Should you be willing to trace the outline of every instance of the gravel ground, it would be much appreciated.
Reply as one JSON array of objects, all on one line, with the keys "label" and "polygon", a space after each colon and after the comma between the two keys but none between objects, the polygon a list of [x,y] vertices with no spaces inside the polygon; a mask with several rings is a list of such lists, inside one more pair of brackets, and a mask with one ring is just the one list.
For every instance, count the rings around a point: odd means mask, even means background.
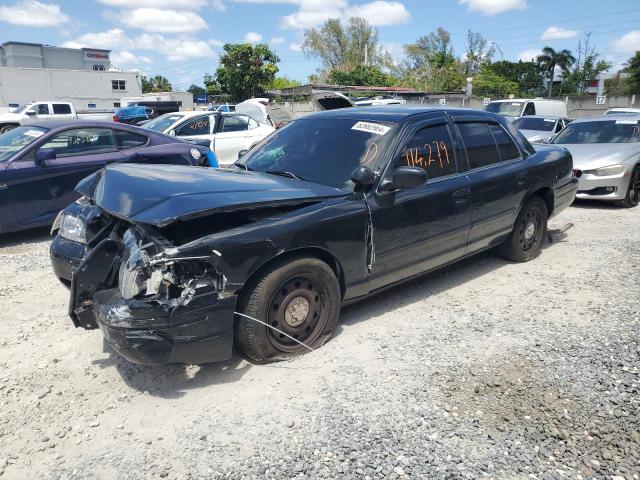
[{"label": "gravel ground", "polygon": [[4,314],[0,347],[0,475],[4,478],[98,479],[321,478],[431,478],[578,479],[599,478],[640,480],[639,315],[640,209],[624,210],[582,202],[552,221],[552,229],[574,224],[564,235],[557,233],[538,259],[526,264],[510,264],[486,253],[344,309],[338,335],[321,349],[290,361],[256,367],[237,355],[227,363],[201,366],[149,368],[128,364],[103,345],[101,333],[74,329],[66,315],[68,293],[50,274],[47,236],[40,231],[0,238],[0,300]]}]

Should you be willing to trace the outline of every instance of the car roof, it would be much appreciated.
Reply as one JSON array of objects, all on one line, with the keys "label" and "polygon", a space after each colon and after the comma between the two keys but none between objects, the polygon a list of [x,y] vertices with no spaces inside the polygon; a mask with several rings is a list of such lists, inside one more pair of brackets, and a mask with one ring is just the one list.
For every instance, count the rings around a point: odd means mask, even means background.
[{"label": "car roof", "polygon": [[387,105],[385,106],[375,106],[342,108],[317,112],[307,115],[295,120],[304,119],[329,118],[336,119],[363,120],[373,120],[399,123],[414,115],[425,114],[445,113],[453,116],[460,115],[479,115],[494,119],[500,119],[504,117],[482,110],[463,108],[456,108],[421,106],[393,105]]},{"label": "car roof", "polygon": [[[24,124],[25,127],[40,127],[49,129],[50,131],[63,130],[70,128],[116,128],[121,130],[125,130],[133,132],[139,132],[144,129],[136,126],[118,122],[108,121],[90,120],[71,119],[67,120],[47,120],[35,121]],[[145,136],[155,132],[148,130],[144,130]]]},{"label": "car roof", "polygon": [[593,122],[602,122],[618,120],[629,121],[640,121],[640,113],[629,113],[627,114],[618,114],[620,115],[610,114],[605,116],[591,117],[587,117],[574,120],[572,123]]},{"label": "car roof", "polygon": [[518,102],[525,102],[529,101],[542,102],[558,102],[565,103],[561,100],[546,99],[530,98],[516,98],[512,99],[506,99],[494,100],[489,103],[497,103]]}]

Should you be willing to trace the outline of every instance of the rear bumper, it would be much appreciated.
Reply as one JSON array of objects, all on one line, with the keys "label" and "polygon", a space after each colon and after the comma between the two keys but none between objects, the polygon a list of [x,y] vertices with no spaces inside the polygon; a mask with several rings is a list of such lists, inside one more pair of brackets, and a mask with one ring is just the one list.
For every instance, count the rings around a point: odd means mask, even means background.
[{"label": "rear bumper", "polygon": [[555,189],[554,194],[554,208],[551,217],[555,217],[572,204],[576,197],[576,194],[578,190],[578,178],[572,178],[569,182],[562,186]]},{"label": "rear bumper", "polygon": [[233,319],[236,301],[236,296],[230,296],[209,304],[170,308],[158,303],[122,299],[116,289],[102,291],[95,295],[93,312],[97,323],[107,342],[122,356],[133,363],[147,365],[160,365],[176,363],[185,364],[196,364],[227,360],[231,357],[233,344]]}]

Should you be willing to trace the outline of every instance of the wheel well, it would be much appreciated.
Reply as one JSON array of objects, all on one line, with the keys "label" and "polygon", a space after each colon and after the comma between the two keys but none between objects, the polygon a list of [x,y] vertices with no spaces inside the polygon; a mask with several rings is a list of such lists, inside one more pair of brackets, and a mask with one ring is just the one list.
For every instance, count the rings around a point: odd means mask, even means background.
[{"label": "wheel well", "polygon": [[538,196],[543,199],[545,203],[547,208],[547,212],[549,217],[551,216],[554,210],[554,197],[553,192],[549,187],[545,187],[539,189],[532,194],[531,197]]},{"label": "wheel well", "polygon": [[19,123],[15,123],[9,122],[8,123],[4,123],[0,124],[0,128],[2,128],[8,126],[12,126],[17,127],[21,125]]},{"label": "wheel well", "polygon": [[341,297],[344,297],[345,291],[345,283],[343,270],[338,260],[330,253],[323,249],[315,247],[305,247],[284,252],[271,259],[254,271],[247,280],[242,288],[238,293],[242,295],[247,286],[253,283],[253,281],[271,268],[276,263],[296,258],[305,257],[309,257],[316,258],[326,263],[333,271],[339,283],[341,292]]}]

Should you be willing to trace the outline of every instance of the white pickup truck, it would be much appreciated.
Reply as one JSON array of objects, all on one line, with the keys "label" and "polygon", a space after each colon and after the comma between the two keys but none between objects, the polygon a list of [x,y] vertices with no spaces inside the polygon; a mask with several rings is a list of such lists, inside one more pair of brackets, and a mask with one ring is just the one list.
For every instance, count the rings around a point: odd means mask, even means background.
[{"label": "white pickup truck", "polygon": [[35,120],[70,119],[80,118],[86,120],[113,121],[113,112],[107,112],[94,111],[82,112],[76,111],[72,103],[66,102],[56,102],[38,101],[23,106],[12,112],[0,114],[0,134],[19,126],[29,123]]}]

